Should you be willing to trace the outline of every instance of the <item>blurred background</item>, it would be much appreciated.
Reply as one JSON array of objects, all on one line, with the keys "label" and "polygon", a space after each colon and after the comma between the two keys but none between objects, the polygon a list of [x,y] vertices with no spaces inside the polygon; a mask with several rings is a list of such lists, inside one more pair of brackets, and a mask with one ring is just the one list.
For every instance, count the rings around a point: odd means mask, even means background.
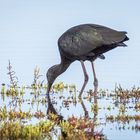
[{"label": "blurred background", "polygon": [[[77,25],[87,23],[91,23],[103,25],[120,31],[127,31],[130,39],[127,43],[128,47],[123,48],[117,48],[111,51],[104,54],[106,58],[105,60],[97,59],[95,63],[96,67],[96,71],[99,83],[100,88],[110,89],[114,89],[115,84],[121,84],[124,88],[129,88],[135,85],[139,87],[140,81],[140,73],[139,75],[140,67],[140,50],[139,41],[140,27],[139,29],[140,21],[139,15],[140,11],[140,1],[136,0],[131,1],[125,0],[120,0],[114,1],[110,0],[106,1],[98,0],[69,0],[71,1],[61,0],[58,1],[54,0],[49,1],[43,0],[6,0],[2,1],[0,1],[0,84],[4,83],[8,84],[9,80],[7,73],[8,60],[10,60],[14,71],[19,80],[19,84],[32,84],[33,80],[33,75],[34,69],[37,65],[40,68],[42,76],[42,80],[45,79],[46,83],[46,73],[49,67],[55,64],[60,63],[60,57],[58,48],[57,41],[61,34],[71,27]],[[57,78],[56,82],[62,81],[69,84],[73,83],[77,85],[78,90],[80,90],[84,79],[81,64],[76,60],[68,69],[65,73]],[[86,64],[90,79],[86,89],[92,89],[93,85],[93,76],[90,62],[86,62]]]}]

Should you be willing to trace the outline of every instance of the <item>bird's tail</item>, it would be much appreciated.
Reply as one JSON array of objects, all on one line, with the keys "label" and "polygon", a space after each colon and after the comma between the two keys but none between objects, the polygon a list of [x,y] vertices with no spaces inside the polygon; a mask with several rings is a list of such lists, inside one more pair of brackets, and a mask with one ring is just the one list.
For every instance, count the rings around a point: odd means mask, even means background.
[{"label": "bird's tail", "polygon": [[[117,46],[126,47],[128,46],[123,42],[130,40],[129,39],[127,36],[123,39],[125,40],[123,40],[117,44]],[[128,33],[126,32],[122,32],[126,34]]]}]

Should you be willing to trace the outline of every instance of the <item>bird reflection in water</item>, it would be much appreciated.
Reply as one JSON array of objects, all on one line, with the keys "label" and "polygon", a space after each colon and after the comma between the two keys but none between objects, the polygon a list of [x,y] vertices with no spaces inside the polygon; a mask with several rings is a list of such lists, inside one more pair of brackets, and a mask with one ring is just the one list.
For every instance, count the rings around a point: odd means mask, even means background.
[{"label": "bird reflection in water", "polygon": [[[98,112],[94,112],[93,118],[92,119],[89,115],[89,113],[82,99],[78,102],[81,103],[82,108],[84,113],[84,116],[82,116],[81,121],[82,124],[82,121],[89,122],[89,120],[91,124],[84,129],[83,129],[85,134],[89,137],[92,138],[94,138],[94,140],[104,140],[104,136],[101,130],[101,132],[96,132],[95,130],[97,118]],[[55,115],[56,117],[57,115],[56,124],[59,125],[62,121],[66,121],[65,122],[69,120],[69,121],[70,125],[71,123],[70,119],[71,119],[73,122],[75,118],[75,120],[79,119],[73,116],[74,117],[70,118],[67,120],[65,120],[63,116],[58,113],[54,107],[51,101],[50,94],[47,94],[47,105],[48,103],[47,110],[47,115],[49,120],[53,119],[50,117],[50,113]],[[66,139],[68,138],[68,134],[61,129],[61,139],[64,140],[62,139]],[[96,104],[98,104],[97,99],[96,97],[95,101],[96,99]],[[76,129],[80,129],[80,127],[78,128],[74,128]],[[81,127],[82,129],[82,126]]]}]

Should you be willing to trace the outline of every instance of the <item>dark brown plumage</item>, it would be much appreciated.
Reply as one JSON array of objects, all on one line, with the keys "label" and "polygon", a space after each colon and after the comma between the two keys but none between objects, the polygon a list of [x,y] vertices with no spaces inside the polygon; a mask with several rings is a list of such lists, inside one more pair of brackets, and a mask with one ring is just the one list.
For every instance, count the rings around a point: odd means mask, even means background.
[{"label": "dark brown plumage", "polygon": [[48,85],[48,89],[47,93],[49,93],[51,87],[55,79],[61,74],[68,68],[70,64],[76,60],[78,60],[81,62],[84,73],[85,79],[85,81],[80,92],[79,96],[80,98],[85,87],[88,80],[88,77],[84,63],[85,60],[89,60],[92,64],[94,78],[94,82],[95,90],[97,90],[98,83],[95,72],[94,67],[93,61],[97,58],[100,57],[98,58],[104,59],[105,58],[103,54],[104,53],[115,48],[119,46],[127,46],[122,42],[129,40],[127,36],[126,37],[126,32],[122,31],[117,31],[104,26],[92,24],[85,24],[77,26],[71,28],[64,33],[62,35],[59,39],[58,41],[58,45],[60,53],[61,59],[61,63],[57,65],[52,66],[48,71],[47,74]]}]

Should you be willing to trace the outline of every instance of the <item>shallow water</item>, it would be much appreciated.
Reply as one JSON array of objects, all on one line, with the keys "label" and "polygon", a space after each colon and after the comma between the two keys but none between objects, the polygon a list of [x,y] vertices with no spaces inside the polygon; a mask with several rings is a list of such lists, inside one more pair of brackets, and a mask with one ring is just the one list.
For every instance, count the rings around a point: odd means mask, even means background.
[{"label": "shallow water", "polygon": [[[59,115],[63,116],[63,119],[66,120],[71,117],[73,116],[77,118],[88,118],[88,119],[93,121],[96,125],[94,127],[94,132],[99,132],[103,134],[106,139],[111,140],[118,140],[116,139],[125,140],[123,139],[131,140],[134,138],[136,139],[134,140],[138,140],[140,136],[140,109],[135,108],[136,104],[140,104],[139,98],[137,99],[133,97],[128,99],[123,99],[121,100],[117,98],[108,91],[104,92],[100,91],[98,94],[98,97],[96,101],[94,97],[91,98],[87,92],[83,93],[82,101],[77,98],[78,93],[75,88],[70,91],[69,88],[64,90],[55,92],[55,89],[54,91],[50,93],[51,102],[46,101],[45,98],[46,89],[34,89],[30,87],[24,89],[24,94],[16,96],[12,96],[4,94],[1,93],[0,104],[0,108],[4,108],[5,105],[7,110],[8,111],[13,110],[17,111],[21,110],[25,112],[31,111],[29,113],[36,114],[37,112],[41,112],[45,116],[43,117],[38,118],[34,116],[30,119],[23,119],[24,123],[27,124],[35,124],[41,121],[42,120],[46,120],[47,118],[47,111],[49,110],[48,105],[52,105]],[[118,116],[139,116],[138,120],[133,119],[135,118],[127,119],[116,119],[112,120],[106,118],[110,116],[113,116],[114,118]],[[57,135],[53,135],[53,139],[57,139]],[[57,127],[59,128],[54,128],[59,130],[61,128]],[[95,101],[97,106],[95,108]]]}]

